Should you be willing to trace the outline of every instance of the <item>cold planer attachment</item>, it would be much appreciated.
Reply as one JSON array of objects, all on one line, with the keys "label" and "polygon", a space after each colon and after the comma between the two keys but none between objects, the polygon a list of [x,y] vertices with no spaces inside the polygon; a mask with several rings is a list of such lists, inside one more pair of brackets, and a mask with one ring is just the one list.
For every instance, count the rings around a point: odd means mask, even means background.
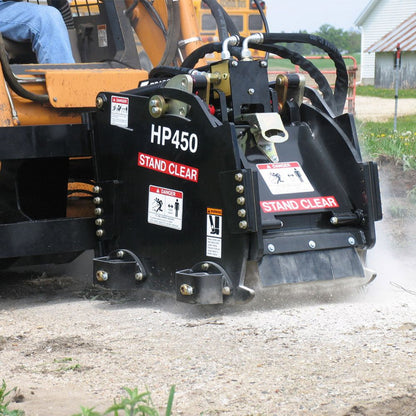
[{"label": "cold planer attachment", "polygon": [[[93,148],[97,174],[96,199],[96,231],[99,241],[99,256],[93,260],[96,280],[110,288],[120,289],[143,288],[175,292],[178,300],[191,303],[213,304],[247,301],[254,297],[254,290],[245,286],[247,262],[257,263],[261,286],[267,287],[281,284],[356,278],[366,283],[371,277],[362,264],[361,254],[375,243],[374,221],[382,219],[377,169],[373,162],[362,163],[353,117],[347,113],[336,117],[320,96],[307,88],[301,76],[288,76],[269,83],[266,61],[228,59],[212,65],[203,72],[191,71],[157,77],[135,90],[124,93],[102,93],[98,96]],[[311,99],[304,104],[304,95]]]}]

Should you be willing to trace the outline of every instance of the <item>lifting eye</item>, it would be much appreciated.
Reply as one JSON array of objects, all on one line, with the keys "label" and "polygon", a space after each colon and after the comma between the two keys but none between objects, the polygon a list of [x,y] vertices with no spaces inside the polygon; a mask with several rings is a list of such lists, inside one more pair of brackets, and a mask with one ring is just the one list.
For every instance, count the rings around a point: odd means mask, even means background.
[{"label": "lifting eye", "polygon": [[281,130],[275,129],[270,129],[266,131],[265,132],[265,136],[268,138],[275,136],[285,137],[285,132]]}]

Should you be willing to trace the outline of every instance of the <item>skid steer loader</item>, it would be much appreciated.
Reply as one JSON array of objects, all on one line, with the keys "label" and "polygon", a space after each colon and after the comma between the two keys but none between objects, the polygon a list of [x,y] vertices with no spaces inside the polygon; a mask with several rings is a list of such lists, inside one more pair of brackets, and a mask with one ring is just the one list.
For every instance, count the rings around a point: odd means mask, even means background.
[{"label": "skid steer loader", "polygon": [[[143,288],[175,293],[180,302],[207,304],[250,301],[255,293],[246,283],[247,265],[257,268],[261,287],[354,279],[365,284],[375,276],[365,268],[365,252],[376,243],[374,222],[382,218],[377,169],[375,163],[362,161],[353,115],[343,113],[348,81],[344,62],[337,49],[322,38],[304,34],[255,33],[243,39],[219,3],[213,0],[205,0],[217,22],[220,41],[203,45],[199,39],[192,0],[73,1],[66,22],[74,40],[74,55],[80,63],[69,65],[12,64],[13,45],[2,39],[0,45],[2,71],[5,81],[0,83],[1,118],[0,137],[0,266],[5,269],[26,264],[68,263],[87,250],[94,249],[94,281],[113,289]],[[320,48],[332,58],[338,74],[334,92],[314,65],[286,46],[293,42],[308,42]],[[319,89],[308,87],[302,74],[286,74],[269,81],[267,58],[253,59],[253,51],[279,55],[307,70]],[[141,68],[143,50],[154,67],[149,73]],[[207,64],[203,57],[216,52],[222,59]]]}]

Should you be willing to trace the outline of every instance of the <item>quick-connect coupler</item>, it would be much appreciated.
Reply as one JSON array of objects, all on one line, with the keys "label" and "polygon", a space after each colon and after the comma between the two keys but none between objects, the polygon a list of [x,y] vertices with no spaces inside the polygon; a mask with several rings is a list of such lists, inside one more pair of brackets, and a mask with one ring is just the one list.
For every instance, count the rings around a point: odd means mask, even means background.
[{"label": "quick-connect coupler", "polygon": [[241,57],[242,60],[251,60],[252,56],[248,46],[249,43],[258,44],[262,44],[264,40],[264,35],[261,33],[256,33],[251,35],[244,39],[242,46]]},{"label": "quick-connect coupler", "polygon": [[229,51],[229,46],[238,46],[240,40],[239,36],[234,35],[224,40],[222,47],[222,50],[221,57],[223,60],[227,60],[231,58],[231,55]]}]

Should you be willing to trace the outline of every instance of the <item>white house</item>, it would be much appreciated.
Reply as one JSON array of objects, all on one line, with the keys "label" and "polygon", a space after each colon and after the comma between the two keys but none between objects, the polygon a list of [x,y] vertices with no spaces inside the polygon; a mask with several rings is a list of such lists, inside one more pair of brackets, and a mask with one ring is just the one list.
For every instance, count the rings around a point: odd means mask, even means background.
[{"label": "white house", "polygon": [[374,84],[375,72],[375,52],[371,52],[365,51],[371,46],[380,40],[384,36],[390,32],[398,26],[416,11],[416,0],[370,0],[355,22],[356,25],[361,28],[362,39],[361,40],[361,82],[364,84]]}]

